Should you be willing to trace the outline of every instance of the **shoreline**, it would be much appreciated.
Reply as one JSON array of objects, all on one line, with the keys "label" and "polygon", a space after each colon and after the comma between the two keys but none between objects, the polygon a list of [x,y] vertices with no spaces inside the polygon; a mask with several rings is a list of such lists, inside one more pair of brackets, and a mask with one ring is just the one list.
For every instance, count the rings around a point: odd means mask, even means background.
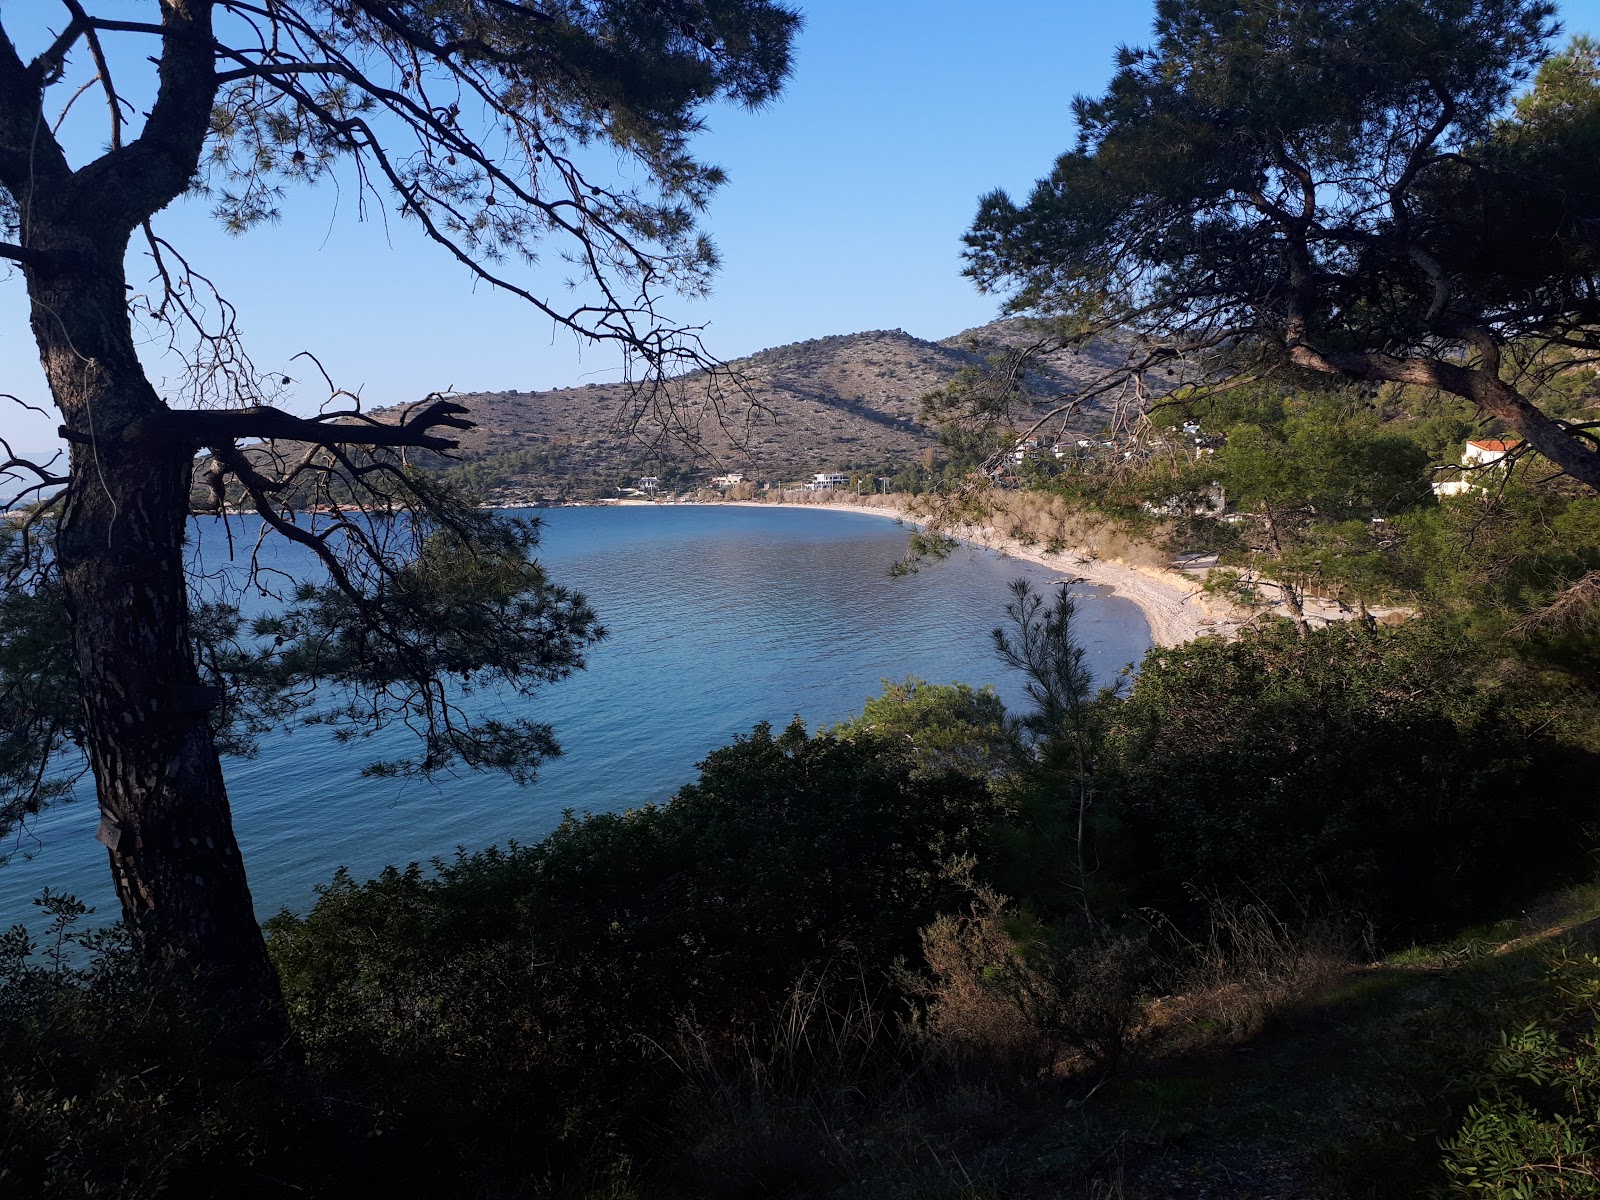
[{"label": "shoreline", "polygon": [[[1153,646],[1173,647],[1207,635],[1231,636],[1248,618],[1215,615],[1210,609],[1197,578],[1174,569],[1162,570],[1091,556],[1081,551],[1065,550],[1056,553],[1000,535],[994,529],[965,527],[951,534],[957,541],[1068,574],[1131,601],[1143,613]],[[783,501],[734,500],[693,502],[710,506],[831,510],[885,518],[919,526],[922,518],[902,504],[885,497],[888,502],[873,504],[831,501],[814,503]],[[653,500],[624,500],[619,504],[655,504]]]}]

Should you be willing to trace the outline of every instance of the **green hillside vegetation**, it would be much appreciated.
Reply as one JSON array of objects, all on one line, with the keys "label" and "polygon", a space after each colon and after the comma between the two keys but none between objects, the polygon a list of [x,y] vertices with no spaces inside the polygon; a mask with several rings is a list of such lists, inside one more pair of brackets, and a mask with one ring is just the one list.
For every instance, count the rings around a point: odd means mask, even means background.
[{"label": "green hillside vegetation", "polygon": [[[1600,973],[1575,942],[1546,967],[1530,944],[1502,957],[1481,947],[1513,940],[1520,923],[1462,936],[1591,875],[1600,700],[1574,673],[1549,673],[1492,638],[1468,638],[1449,611],[1388,629],[1350,623],[1301,636],[1289,622],[1150,654],[1131,683],[1095,693],[1072,640],[1072,600],[1017,591],[996,640],[1025,672],[1034,708],[1009,715],[991,693],[912,680],[890,685],[856,719],[830,731],[759,729],[707,758],[699,777],[663,806],[568,821],[547,839],[328,883],[311,913],[269,924],[302,1065],[264,1073],[214,1051],[204,1010],[186,1013],[182,967],[141,965],[112,934],[80,935],[72,902],[48,897],[33,938],[14,930],[0,953],[0,1082],[12,1101],[0,1127],[0,1164],[22,1193],[152,1195],[218,1188],[237,1195],[341,1194],[377,1187],[453,1195],[686,1196],[1163,1195],[1163,1172],[1245,1170],[1276,1160],[1332,1195],[1396,1195],[1370,1179],[1376,1153],[1392,1176],[1465,1197],[1487,1171],[1545,1180],[1543,1144],[1589,1145],[1586,1005]],[[1352,1048],[1347,1062],[1315,1062],[1318,1112],[1299,1113],[1313,1079],[1264,1078],[1233,1046],[1287,1061],[1333,1035]],[[1398,1059],[1379,1072],[1365,1048],[1377,1029]]]}]

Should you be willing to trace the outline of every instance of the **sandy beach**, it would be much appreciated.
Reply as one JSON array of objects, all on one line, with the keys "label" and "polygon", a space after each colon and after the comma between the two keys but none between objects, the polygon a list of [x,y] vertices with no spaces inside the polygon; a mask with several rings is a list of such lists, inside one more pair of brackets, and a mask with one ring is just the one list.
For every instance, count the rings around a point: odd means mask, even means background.
[{"label": "sandy beach", "polygon": [[[1053,553],[1038,545],[1028,545],[987,528],[966,527],[952,533],[964,543],[1057,570],[1068,576],[1108,589],[1138,605],[1146,620],[1154,645],[1175,646],[1208,634],[1232,635],[1245,620],[1239,615],[1222,611],[1219,603],[1202,594],[1200,573],[1154,569],[1098,557],[1069,549]],[[723,501],[718,503],[750,507],[822,508],[898,520],[916,526],[920,518],[892,497],[875,497],[875,503],[836,502],[794,503],[751,501]]]}]

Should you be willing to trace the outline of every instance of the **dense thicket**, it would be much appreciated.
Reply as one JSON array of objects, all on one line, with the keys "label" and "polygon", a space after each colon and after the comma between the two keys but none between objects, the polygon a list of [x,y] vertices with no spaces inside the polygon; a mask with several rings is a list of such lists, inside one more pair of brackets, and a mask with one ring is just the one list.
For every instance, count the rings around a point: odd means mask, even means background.
[{"label": "dense thicket", "polygon": [[1133,691],[1111,719],[1105,762],[1121,854],[1134,872],[1138,902],[1173,912],[1204,896],[1253,897],[1279,911],[1326,907],[1370,919],[1386,943],[1491,913],[1528,889],[1587,867],[1584,826],[1596,816],[1592,782],[1600,760],[1584,741],[1593,736],[1594,699],[1539,678],[1442,626],[1422,623],[1371,631],[1349,622],[1300,638],[1286,622],[1230,643],[1212,639],[1150,654]]},{"label": "dense thicket", "polygon": [[[1141,991],[1182,979],[1186,952],[1166,949],[1175,930],[1193,945],[1219,913],[1258,908],[1291,925],[1310,918],[1366,929],[1380,948],[1504,906],[1587,870],[1595,762],[1595,697],[1425,621],[1376,631],[1355,623],[1302,636],[1285,621],[1231,643],[1211,639],[1152,653],[1126,693],[1091,693],[1088,679],[1057,669],[1079,692],[1016,720],[990,694],[908,680],[831,734],[761,728],[707,758],[698,780],[662,806],[567,821],[544,841],[388,871],[365,884],[339,874],[307,915],[271,921],[269,940],[306,1068],[260,1074],[212,1050],[204,1007],[191,1009],[181,982],[107,946],[92,960],[52,957],[50,938],[73,938],[69,910],[32,954],[19,930],[5,944],[4,1085],[17,1101],[0,1121],[0,1161],[18,1183],[112,1178],[125,1195],[155,1194],[152,1181],[226,1177],[245,1193],[338,1188],[351,1172],[427,1185],[440,1194],[601,1188],[609,1173],[682,1188],[706,1129],[688,1114],[708,1073],[744,1069],[784,1035],[798,985],[818,1004],[916,1017],[908,1026],[877,1016],[857,1069],[998,1073],[1008,1079],[1079,1060],[1114,1066]],[[1057,600],[1013,612],[1010,641],[1060,620]],[[108,1042],[133,1029],[142,1051],[106,1058]],[[57,1116],[81,1107],[99,1115],[85,1127]]]}]

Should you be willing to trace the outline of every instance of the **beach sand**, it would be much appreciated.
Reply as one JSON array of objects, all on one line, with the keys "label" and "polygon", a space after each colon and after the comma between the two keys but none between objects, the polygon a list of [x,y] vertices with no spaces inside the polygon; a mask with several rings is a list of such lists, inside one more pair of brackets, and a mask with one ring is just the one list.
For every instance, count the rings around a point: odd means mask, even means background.
[{"label": "beach sand", "polygon": [[[1108,589],[1136,604],[1145,617],[1153,644],[1172,647],[1208,634],[1230,636],[1249,618],[1202,594],[1203,571],[1160,570],[1093,556],[1069,549],[1054,553],[1036,545],[1028,545],[988,528],[964,527],[952,533],[959,541],[1060,571],[1063,575]],[[916,526],[920,519],[895,497],[872,497],[870,502],[823,501],[812,503],[788,503],[753,501],[719,501],[734,506],[827,509],[895,519]]]},{"label": "beach sand", "polygon": [[[1057,570],[1068,576],[1108,589],[1138,605],[1146,620],[1152,641],[1156,646],[1173,647],[1205,635],[1236,636],[1239,630],[1268,611],[1287,617],[1290,610],[1280,602],[1252,612],[1204,592],[1205,577],[1216,561],[1214,555],[1181,555],[1164,568],[1104,558],[1082,549],[1066,549],[1056,552],[1003,535],[989,527],[964,526],[947,531],[961,542]],[[783,501],[698,501],[692,502],[735,506],[828,509],[893,519],[918,527],[922,520],[903,496],[865,496],[850,500]],[[1334,600],[1304,596],[1304,617],[1315,627],[1352,620],[1356,612]],[[1369,608],[1371,615],[1383,623],[1414,617],[1414,609],[1390,606]],[[651,504],[651,500],[621,500],[608,503]],[[1276,585],[1261,580],[1262,589],[1268,592]]]}]

